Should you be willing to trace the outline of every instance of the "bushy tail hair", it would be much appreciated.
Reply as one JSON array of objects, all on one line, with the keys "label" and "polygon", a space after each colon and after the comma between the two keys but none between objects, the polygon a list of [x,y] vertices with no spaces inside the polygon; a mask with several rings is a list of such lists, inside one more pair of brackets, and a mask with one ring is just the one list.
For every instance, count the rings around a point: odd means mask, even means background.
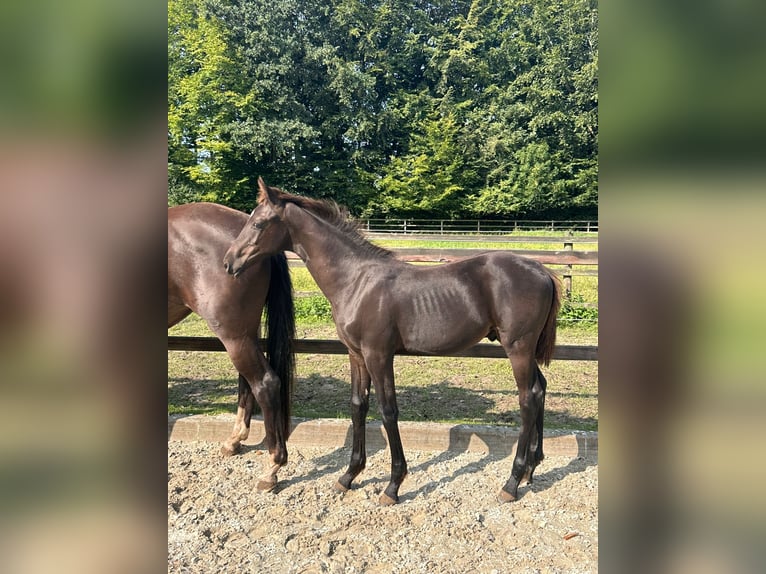
[{"label": "bushy tail hair", "polygon": [[280,398],[286,427],[283,431],[286,438],[290,435],[291,426],[292,399],[295,369],[295,360],[293,344],[295,336],[295,319],[292,286],[287,260],[284,254],[271,255],[271,274],[265,307],[267,332],[265,336],[267,343],[266,353],[270,365],[280,380]]},{"label": "bushy tail hair", "polygon": [[561,287],[560,280],[553,272],[546,268],[550,278],[552,286],[552,299],[550,309],[544,326],[537,343],[536,350],[536,359],[538,363],[545,366],[549,365],[555,349],[557,322],[557,318],[561,304]]}]

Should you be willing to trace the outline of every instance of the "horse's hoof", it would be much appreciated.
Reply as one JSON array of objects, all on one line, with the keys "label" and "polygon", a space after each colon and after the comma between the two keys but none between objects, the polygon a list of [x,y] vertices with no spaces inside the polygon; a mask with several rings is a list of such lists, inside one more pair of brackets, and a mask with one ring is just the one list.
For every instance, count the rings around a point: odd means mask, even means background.
[{"label": "horse's hoof", "polygon": [[231,445],[223,444],[221,447],[220,451],[222,455],[227,457],[237,455],[240,451],[240,444],[235,445]]},{"label": "horse's hoof", "polygon": [[344,493],[348,491],[350,489],[349,488],[345,486],[338,481],[336,481],[334,485],[334,490],[340,493]]},{"label": "horse's hoof", "polygon": [[382,493],[379,499],[379,502],[381,506],[391,506],[397,504],[398,500],[390,497],[384,492],[385,493]]},{"label": "horse's hoof", "polygon": [[276,480],[272,481],[266,480],[258,480],[256,487],[259,491],[266,492],[273,491],[277,484]]},{"label": "horse's hoof", "polygon": [[506,503],[516,501],[516,497],[502,489],[497,493],[497,498],[498,502],[502,503]]}]

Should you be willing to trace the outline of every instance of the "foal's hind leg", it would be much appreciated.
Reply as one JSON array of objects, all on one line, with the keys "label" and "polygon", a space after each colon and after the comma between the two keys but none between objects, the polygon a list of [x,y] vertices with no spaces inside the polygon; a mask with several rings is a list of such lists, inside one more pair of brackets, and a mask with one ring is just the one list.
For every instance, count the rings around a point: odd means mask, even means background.
[{"label": "foal's hind leg", "polygon": [[526,469],[520,484],[531,483],[533,473],[537,465],[544,459],[543,447],[544,404],[547,385],[547,382],[539,367],[536,367],[536,380],[532,388],[532,398],[537,402],[537,416],[535,425],[532,430],[529,446],[529,450]]},{"label": "foal's hind leg", "polygon": [[363,359],[350,355],[350,362],[352,389],[351,408],[353,428],[353,439],[351,460],[347,471],[336,483],[336,490],[343,491],[350,489],[352,482],[366,466],[366,418],[369,408],[369,395],[371,380]]},{"label": "foal's hind leg", "polygon": [[[530,478],[537,462],[536,457],[541,435],[538,431],[538,421],[540,386],[537,376],[537,367],[534,355],[534,343],[520,339],[507,344],[503,340],[503,345],[510,359],[519,394],[519,402],[522,422],[514,461],[511,476],[498,494],[498,499],[502,502],[506,502],[516,500],[518,487],[523,478],[528,474]],[[535,444],[534,453],[530,452],[533,439]]]}]

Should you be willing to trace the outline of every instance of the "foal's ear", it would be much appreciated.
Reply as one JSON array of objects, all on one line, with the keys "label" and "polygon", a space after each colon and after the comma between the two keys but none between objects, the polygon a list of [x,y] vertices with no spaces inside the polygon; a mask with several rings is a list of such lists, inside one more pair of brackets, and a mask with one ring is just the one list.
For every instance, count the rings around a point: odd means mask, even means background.
[{"label": "foal's ear", "polygon": [[258,184],[259,190],[258,203],[260,204],[266,202],[270,203],[274,207],[279,208],[283,207],[283,203],[280,191],[276,188],[267,186],[261,177],[258,177]]}]

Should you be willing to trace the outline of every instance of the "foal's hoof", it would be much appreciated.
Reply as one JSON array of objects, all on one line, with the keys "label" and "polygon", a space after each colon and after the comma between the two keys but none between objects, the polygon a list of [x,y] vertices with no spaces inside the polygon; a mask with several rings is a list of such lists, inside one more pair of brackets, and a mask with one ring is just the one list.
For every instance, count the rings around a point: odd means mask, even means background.
[{"label": "foal's hoof", "polygon": [[501,488],[497,495],[497,500],[501,503],[505,503],[512,502],[516,500],[516,496],[512,495]]},{"label": "foal's hoof", "polygon": [[398,503],[398,496],[397,499],[392,498],[389,496],[384,492],[385,493],[382,493],[379,499],[379,502],[381,506],[390,506],[394,505]]},{"label": "foal's hoof", "polygon": [[240,450],[240,444],[232,445],[226,444],[222,444],[220,451],[222,455],[227,457],[232,456],[239,454]]},{"label": "foal's hoof", "polygon": [[264,480],[262,479],[257,482],[256,487],[259,491],[265,492],[269,492],[275,489],[277,485],[277,480],[270,481],[272,480]]}]

